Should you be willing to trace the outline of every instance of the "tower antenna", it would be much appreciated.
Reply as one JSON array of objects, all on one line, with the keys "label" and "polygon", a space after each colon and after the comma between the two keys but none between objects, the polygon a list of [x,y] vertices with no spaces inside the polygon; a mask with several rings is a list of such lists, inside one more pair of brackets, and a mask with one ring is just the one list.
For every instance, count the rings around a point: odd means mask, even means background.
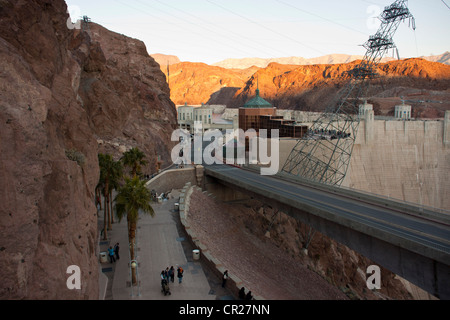
[{"label": "tower antenna", "polygon": [[91,18],[89,18],[89,17],[85,15],[82,17],[82,21],[83,31],[89,32],[90,30],[89,23],[91,22]]},{"label": "tower antenna", "polygon": [[351,80],[337,95],[334,102],[317,119],[302,139],[298,141],[288,157],[282,169],[283,172],[310,180],[333,185],[341,185],[346,175],[357,134],[360,121],[358,114],[359,105],[367,95],[368,80],[377,76],[376,67],[386,53],[392,49],[396,51],[396,47],[392,39],[401,21],[409,20],[411,26],[415,29],[414,19],[407,6],[407,0],[398,0],[385,8],[380,17],[381,23],[379,30],[363,45],[367,51],[362,61],[353,69],[348,72]]},{"label": "tower antenna", "polygon": [[170,88],[170,73],[169,60],[167,60],[167,68],[168,82],[169,90]]}]

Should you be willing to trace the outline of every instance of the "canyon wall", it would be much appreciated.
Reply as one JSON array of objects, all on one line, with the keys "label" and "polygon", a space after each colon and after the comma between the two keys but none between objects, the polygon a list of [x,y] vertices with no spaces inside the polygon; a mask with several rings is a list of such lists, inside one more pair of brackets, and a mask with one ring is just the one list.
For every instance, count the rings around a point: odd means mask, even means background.
[{"label": "canyon wall", "polygon": [[159,160],[161,169],[171,164],[170,149],[175,144],[170,141],[172,132],[176,125],[176,107],[170,99],[170,93],[165,76],[160,70],[160,65],[148,55],[146,48],[143,42],[110,31],[95,23],[90,23],[85,28],[85,32],[76,31],[71,42],[71,47],[77,59],[84,67],[79,77],[78,99],[88,114],[91,125],[100,144],[99,151],[113,154],[117,160],[124,151],[137,147],[146,154],[147,165],[141,169],[146,174],[156,173]]},{"label": "canyon wall", "polygon": [[[110,32],[94,23],[77,30],[68,25],[67,6],[63,0],[38,0],[22,1],[4,0],[0,7],[0,231],[0,299],[98,299],[99,293],[98,283],[97,214],[94,202],[94,190],[99,179],[98,152],[111,152],[117,159],[126,149],[137,146],[145,152],[153,167],[157,154],[166,164],[170,159],[170,133],[176,122],[175,108],[169,97],[169,89],[157,63],[148,55],[143,42]],[[73,265],[79,266],[81,273],[81,289],[69,290],[66,283],[70,275],[66,270]]]},{"label": "canyon wall", "polygon": [[[97,143],[86,112],[77,100],[76,87],[81,68],[68,49],[72,34],[66,25],[67,16],[65,1],[2,1],[0,13],[0,66],[1,70],[0,85],[0,148],[1,158],[0,181],[0,277],[0,299],[86,299],[98,297],[98,270],[95,252],[97,236],[97,218],[93,199],[99,173],[97,162]],[[66,283],[68,277],[67,268],[72,265],[78,265],[82,271],[82,290],[68,290]],[[65,154],[73,149],[71,160]]]}]

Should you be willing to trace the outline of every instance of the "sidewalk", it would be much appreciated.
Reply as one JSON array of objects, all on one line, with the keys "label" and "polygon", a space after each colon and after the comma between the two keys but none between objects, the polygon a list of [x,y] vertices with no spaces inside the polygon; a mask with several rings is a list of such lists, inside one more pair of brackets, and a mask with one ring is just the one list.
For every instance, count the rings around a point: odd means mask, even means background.
[{"label": "sidewalk", "polygon": [[[230,293],[221,287],[220,280],[205,266],[199,261],[194,261],[192,255],[192,248],[186,239],[183,231],[180,227],[178,212],[174,212],[174,205],[178,200],[178,191],[173,191],[175,198],[167,200],[160,204],[156,203],[151,204],[156,214],[153,218],[149,215],[141,215],[138,224],[136,250],[137,269],[139,286],[130,286],[131,276],[129,264],[130,260],[128,247],[127,222],[124,218],[120,224],[117,220],[112,226],[113,230],[108,232],[108,241],[100,241],[100,253],[105,251],[119,241],[120,245],[120,259],[113,263],[104,263],[100,266],[102,272],[101,277],[105,274],[108,278],[107,286],[100,280],[100,297],[105,290],[105,300],[124,300],[134,299],[139,300],[199,300],[232,299]],[[178,280],[175,276],[175,282],[170,284],[171,295],[164,296],[161,290],[161,281],[160,274],[163,269],[173,266],[176,270],[178,265],[184,269],[184,275],[182,283],[178,284]],[[99,212],[99,223],[103,222],[103,211]]]}]

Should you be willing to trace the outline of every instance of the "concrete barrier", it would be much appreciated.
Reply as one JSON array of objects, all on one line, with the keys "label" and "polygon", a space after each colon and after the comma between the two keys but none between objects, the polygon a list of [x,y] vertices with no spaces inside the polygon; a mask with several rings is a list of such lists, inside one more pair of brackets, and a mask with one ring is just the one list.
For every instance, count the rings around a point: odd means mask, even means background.
[{"label": "concrete barrier", "polygon": [[159,174],[150,180],[146,183],[146,187],[150,190],[155,190],[158,194],[162,193],[167,192],[174,189],[182,189],[187,182],[191,182],[192,184],[196,184],[197,182],[196,172],[195,168],[185,168],[183,169],[173,169],[165,171]]}]

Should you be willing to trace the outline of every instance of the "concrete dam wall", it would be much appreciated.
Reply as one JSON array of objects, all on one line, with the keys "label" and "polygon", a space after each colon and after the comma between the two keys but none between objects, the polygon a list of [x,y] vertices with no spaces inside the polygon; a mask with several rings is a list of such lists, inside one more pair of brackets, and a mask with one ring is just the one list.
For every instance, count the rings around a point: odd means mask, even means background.
[{"label": "concrete dam wall", "polygon": [[[448,210],[450,209],[450,199],[448,195],[450,191],[450,111],[447,111],[443,120],[419,120],[409,121],[387,120],[375,120],[371,111],[366,114],[366,119],[361,121],[348,172],[342,186],[348,187],[405,201]],[[280,144],[280,171],[295,143],[295,139],[281,139]]]}]

